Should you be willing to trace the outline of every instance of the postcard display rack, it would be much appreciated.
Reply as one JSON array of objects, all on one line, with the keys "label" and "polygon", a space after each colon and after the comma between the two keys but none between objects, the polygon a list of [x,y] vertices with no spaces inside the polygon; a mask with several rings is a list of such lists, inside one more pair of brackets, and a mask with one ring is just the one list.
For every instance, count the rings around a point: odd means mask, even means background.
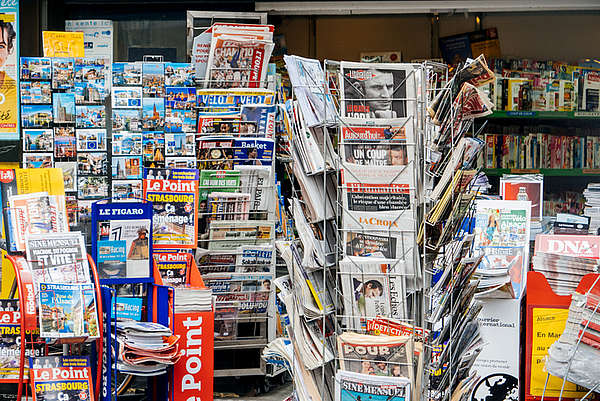
[{"label": "postcard display rack", "polygon": [[[35,284],[30,264],[31,262],[38,263],[39,261],[30,261],[18,254],[3,253],[3,257],[14,270],[14,282],[11,292],[13,297],[18,290],[18,319],[12,322],[19,325],[18,343],[20,348],[18,354],[18,367],[12,365],[10,369],[18,372],[15,378],[0,378],[0,383],[8,383],[17,384],[16,400],[20,400],[22,395],[30,398],[29,385],[33,387],[32,380],[24,369],[29,363],[25,355],[34,356],[42,356],[47,345],[34,333],[39,333],[39,320],[38,313],[43,313],[41,306],[39,312],[36,299]],[[102,379],[102,356],[105,350],[101,335],[92,339],[93,345],[90,355],[91,359],[93,387],[89,389],[89,393],[93,392],[95,398],[99,397]],[[89,265],[94,287],[94,296],[97,301],[101,299],[100,288],[97,271],[93,259],[87,253],[85,262]],[[63,354],[69,348],[90,340],[90,338],[81,338],[73,337],[59,340],[54,344],[63,344]],[[101,303],[94,301],[96,305],[95,309],[97,325],[96,329],[98,333],[103,333],[103,322],[102,317],[103,311]]]}]

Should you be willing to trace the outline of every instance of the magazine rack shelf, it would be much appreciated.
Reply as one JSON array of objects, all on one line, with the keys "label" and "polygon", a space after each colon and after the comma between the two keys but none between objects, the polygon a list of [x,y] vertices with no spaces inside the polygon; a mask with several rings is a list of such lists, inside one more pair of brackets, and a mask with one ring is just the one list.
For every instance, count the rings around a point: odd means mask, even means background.
[{"label": "magazine rack shelf", "polygon": [[[25,362],[25,352],[28,345],[32,345],[32,341],[27,341],[27,332],[36,329],[38,326],[36,301],[32,276],[28,268],[26,259],[20,256],[4,254],[4,258],[11,264],[14,270],[15,280],[14,288],[19,294],[19,304],[20,344],[19,375],[17,379],[1,379],[0,383],[11,383],[18,384],[17,395],[17,400],[20,400],[23,393],[23,385],[29,384],[29,378],[24,376]],[[104,345],[101,336],[93,341],[94,345],[92,352],[92,368],[94,382],[95,396],[97,400],[100,393],[100,386],[102,379],[102,358],[98,358],[98,355],[103,355]],[[97,271],[93,258],[88,253],[87,257],[95,289],[96,300],[101,300],[101,295]],[[104,332],[103,322],[102,318],[103,314],[102,303],[97,301],[98,325],[99,334]]]}]

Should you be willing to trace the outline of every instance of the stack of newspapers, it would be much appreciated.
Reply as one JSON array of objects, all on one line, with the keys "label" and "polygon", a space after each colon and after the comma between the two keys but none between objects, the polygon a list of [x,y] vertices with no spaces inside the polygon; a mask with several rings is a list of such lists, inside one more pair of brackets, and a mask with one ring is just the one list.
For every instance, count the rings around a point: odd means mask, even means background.
[{"label": "stack of newspapers", "polygon": [[125,321],[116,323],[118,350],[117,366],[119,371],[133,375],[146,376],[153,376],[166,373],[167,367],[173,365],[178,361],[180,357],[178,341],[180,336],[174,336],[170,329],[158,323],[146,322]]},{"label": "stack of newspapers", "polygon": [[584,212],[585,216],[590,217],[589,229],[589,233],[593,235],[597,235],[600,227],[600,183],[590,183],[584,191],[583,194],[585,198],[585,208]]}]

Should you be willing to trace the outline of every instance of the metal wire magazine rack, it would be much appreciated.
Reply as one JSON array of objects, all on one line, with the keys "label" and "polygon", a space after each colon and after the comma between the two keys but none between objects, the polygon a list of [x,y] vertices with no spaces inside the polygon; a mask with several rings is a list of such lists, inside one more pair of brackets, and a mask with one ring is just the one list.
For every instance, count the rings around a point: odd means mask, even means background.
[{"label": "metal wire magazine rack", "polygon": [[[427,173],[425,162],[428,156],[426,146],[429,131],[435,129],[427,115],[428,102],[437,88],[431,84],[441,73],[447,82],[447,71],[440,65],[426,64],[399,64],[394,67],[405,69],[406,75],[395,82],[390,101],[403,104],[403,113],[394,115],[399,135],[396,141],[386,134],[380,138],[361,141],[355,126],[362,122],[343,117],[337,112],[329,122],[328,108],[325,102],[321,113],[324,121],[310,129],[324,129],[326,133],[320,136],[320,151],[324,157],[330,152],[333,143],[335,149],[329,171],[321,172],[317,179],[324,194],[331,193],[330,176],[335,177],[334,198],[334,217],[324,219],[323,239],[333,233],[334,251],[325,255],[333,258],[334,264],[326,264],[314,273],[322,278],[325,291],[332,288],[335,314],[331,336],[321,331],[322,357],[319,368],[313,376],[318,382],[319,395],[325,399],[334,399],[335,373],[344,364],[366,362],[360,358],[342,358],[336,344],[339,336],[344,330],[363,334],[367,332],[367,322],[373,323],[384,315],[396,317],[410,328],[424,327],[429,306],[425,293],[430,284],[433,272],[427,268],[425,247],[418,247],[415,240],[426,211],[420,207],[426,191],[430,190],[432,178]],[[364,154],[366,149],[404,152],[404,160],[396,161],[402,167],[390,167],[388,174],[381,174],[384,178],[370,183],[361,178],[361,167],[343,169],[351,161],[344,146]],[[361,295],[355,297],[355,293],[368,285],[375,285],[374,281],[384,281],[387,288],[399,286],[397,295],[386,289],[385,298],[388,305],[394,305],[393,311],[384,309],[369,313],[364,307],[360,313],[353,312],[361,301]],[[384,362],[386,372],[391,372],[392,366],[397,365],[420,385],[422,392],[413,399],[423,399],[429,396],[426,391],[432,349],[424,343],[418,363]],[[337,105],[345,105],[347,100],[339,82],[347,78],[340,73],[340,62],[325,60],[323,66],[326,76],[326,86],[313,80],[312,91],[318,92],[323,99],[338,93]],[[387,201],[380,201],[376,212],[360,206],[360,202],[351,203],[351,196],[365,194],[382,194]],[[393,210],[389,203],[394,196],[404,201],[400,210]],[[296,354],[292,373],[306,375],[306,369],[296,363]],[[410,335],[413,342],[422,340],[422,331],[413,329]],[[336,355],[331,364],[326,360],[326,346]],[[371,266],[385,262],[386,269],[375,273]],[[368,219],[380,221],[384,227],[368,227]],[[321,327],[326,327],[329,314],[324,313],[320,316]],[[328,196],[323,197],[322,212],[327,210]],[[304,207],[298,201],[291,208],[294,215],[294,208]],[[292,141],[292,152],[298,151],[296,142]],[[384,242],[395,244],[393,251],[388,244],[386,252]],[[397,97],[396,92],[402,87],[404,95]],[[371,366],[380,361],[366,359]],[[368,250],[375,245],[379,245],[380,250]],[[371,119],[371,127],[378,120]],[[388,220],[384,223],[383,217],[387,214]],[[412,89],[406,94],[406,86]],[[402,228],[396,228],[408,220]],[[298,284],[291,280],[292,287]],[[294,85],[293,92],[299,88]],[[322,221],[311,221],[318,224]]]}]

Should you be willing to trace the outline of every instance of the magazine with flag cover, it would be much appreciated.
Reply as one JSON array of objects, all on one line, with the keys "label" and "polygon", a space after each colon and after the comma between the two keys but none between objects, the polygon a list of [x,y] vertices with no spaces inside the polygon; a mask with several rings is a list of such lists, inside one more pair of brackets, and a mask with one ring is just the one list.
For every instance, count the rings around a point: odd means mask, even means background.
[{"label": "magazine with flag cover", "polygon": [[480,270],[504,271],[508,274],[517,298],[521,297],[525,292],[527,271],[529,267],[529,254],[531,201],[485,200],[477,200],[475,221],[473,249],[475,253],[483,253],[484,257],[479,266]]},{"label": "magazine with flag cover", "polygon": [[33,357],[29,358],[29,365],[31,372],[31,376],[33,392],[33,401],[65,400],[94,401],[94,392],[92,380],[92,375],[89,360],[87,356],[57,356]]},{"label": "magazine with flag cover", "polygon": [[197,247],[199,178],[198,169],[145,169],[143,183],[144,199],[152,202],[154,210],[152,230],[153,245],[157,248],[193,248]]},{"label": "magazine with flag cover", "polygon": [[410,401],[411,399],[411,382],[408,378],[402,377],[387,377],[379,375],[357,373],[341,370],[337,370],[335,380],[335,401]]},{"label": "magazine with flag cover", "polygon": [[83,283],[90,282],[89,268],[84,238],[81,232],[63,232],[59,233],[51,233],[32,235],[27,236],[25,243],[26,256],[32,271],[33,278],[36,283],[45,282],[68,283]]},{"label": "magazine with flag cover", "polygon": [[414,280],[414,275],[407,272],[406,265],[395,260],[373,257],[366,258],[356,257],[346,257],[340,261],[340,273],[343,295],[345,320],[349,328],[360,330],[366,328],[366,319],[381,315],[399,319],[407,319],[406,293],[405,289],[408,282]]},{"label": "magazine with flag cover", "polygon": [[407,166],[415,161],[415,142],[413,132],[415,121],[411,116],[407,118],[382,119],[343,118],[341,126],[341,156],[344,164],[377,166],[386,168]]},{"label": "magazine with flag cover", "polygon": [[256,104],[275,105],[275,94],[272,90],[255,88],[233,88],[231,89],[198,89],[196,93],[198,112],[198,116],[239,116],[242,104]]},{"label": "magazine with flag cover", "polygon": [[413,341],[411,336],[389,336],[381,335],[377,336],[348,332],[344,332],[337,337],[338,354],[340,359],[340,368],[347,371],[369,375],[401,377],[413,379]]},{"label": "magazine with flag cover", "polygon": [[416,93],[415,82],[417,78],[415,65],[411,64],[389,63],[359,63],[341,61],[340,66],[341,79],[340,88],[342,95],[340,109],[341,117],[372,118],[398,118],[411,116],[416,105]]}]

